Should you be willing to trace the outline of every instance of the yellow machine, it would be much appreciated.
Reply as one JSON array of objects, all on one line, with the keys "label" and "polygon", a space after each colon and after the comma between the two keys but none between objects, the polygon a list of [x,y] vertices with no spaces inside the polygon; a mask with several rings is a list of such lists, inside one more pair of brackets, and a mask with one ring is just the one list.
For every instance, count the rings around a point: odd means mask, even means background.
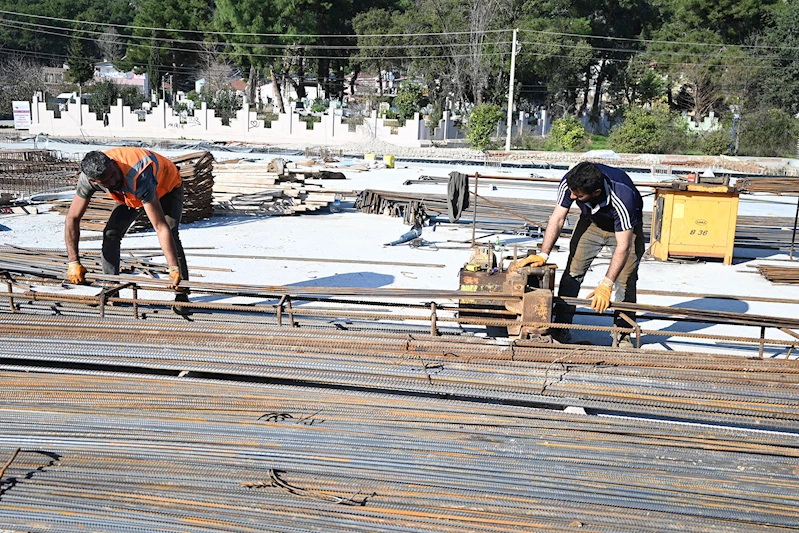
[{"label": "yellow machine", "polygon": [[726,266],[732,263],[739,199],[739,193],[726,184],[712,184],[675,182],[671,188],[657,188],[653,216],[650,254],[657,259],[665,261],[670,257],[699,257],[722,258]]}]

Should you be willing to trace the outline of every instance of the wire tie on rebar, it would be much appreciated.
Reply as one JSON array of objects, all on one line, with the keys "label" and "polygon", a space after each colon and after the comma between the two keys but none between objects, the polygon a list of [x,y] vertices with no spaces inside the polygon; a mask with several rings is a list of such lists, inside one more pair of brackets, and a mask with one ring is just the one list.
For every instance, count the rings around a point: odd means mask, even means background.
[{"label": "wire tie on rebar", "polygon": [[271,412],[273,413],[267,413],[257,418],[258,421],[263,419],[270,422],[280,422],[284,421],[288,419],[294,419],[293,415],[286,413],[277,413]]},{"label": "wire tie on rebar", "polygon": [[[317,420],[315,416],[322,412],[322,409],[318,409],[318,410],[308,415],[298,419],[298,423],[305,425],[313,425]],[[321,423],[325,421],[323,420],[318,422]]]},{"label": "wire tie on rebar", "polygon": [[547,380],[550,369],[556,364],[560,364],[564,370],[562,374],[560,375],[559,380],[561,380],[569,370],[568,366],[562,363],[562,360],[582,350],[576,349],[567,353],[560,357],[553,360],[546,369],[543,382],[542,387],[538,394],[543,394],[548,386]]},{"label": "wire tie on rebar", "polygon": [[279,488],[291,494],[301,497],[306,497],[341,505],[356,506],[364,506],[370,497],[376,496],[376,492],[358,499],[358,491],[351,497],[343,497],[324,491],[319,491],[301,488],[293,485],[280,478],[280,474],[286,473],[283,471],[278,471],[274,469],[269,469],[269,482],[244,482],[239,485],[248,488]]}]

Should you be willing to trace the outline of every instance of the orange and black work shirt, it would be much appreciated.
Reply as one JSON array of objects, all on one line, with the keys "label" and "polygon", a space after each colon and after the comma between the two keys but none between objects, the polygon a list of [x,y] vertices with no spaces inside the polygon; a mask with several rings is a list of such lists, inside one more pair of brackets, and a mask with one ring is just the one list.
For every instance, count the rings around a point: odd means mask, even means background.
[{"label": "orange and black work shirt", "polygon": [[116,201],[134,208],[141,208],[145,204],[161,197],[182,185],[180,173],[175,164],[165,157],[152,151],[140,148],[130,147],[111,148],[104,153],[118,165],[123,177],[123,188],[118,191],[110,191],[96,184],[91,183],[86,175],[81,173],[78,180],[76,193],[80,198],[88,199],[97,191],[105,191]]}]

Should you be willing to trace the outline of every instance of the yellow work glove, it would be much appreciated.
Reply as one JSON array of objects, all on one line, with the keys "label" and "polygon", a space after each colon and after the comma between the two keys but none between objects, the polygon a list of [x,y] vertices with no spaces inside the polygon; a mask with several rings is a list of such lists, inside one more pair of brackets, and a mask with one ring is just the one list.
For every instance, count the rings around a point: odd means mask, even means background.
[{"label": "yellow work glove", "polygon": [[168,285],[168,289],[173,290],[177,290],[179,284],[182,279],[179,268],[179,266],[169,266],[169,276],[170,284]]},{"label": "yellow work glove", "polygon": [[73,284],[81,284],[85,283],[85,274],[87,273],[87,269],[78,261],[68,263],[67,279]]},{"label": "yellow work glove", "polygon": [[509,271],[514,271],[527,266],[536,267],[540,267],[547,263],[550,254],[544,253],[540,253],[536,255],[532,255],[516,261],[512,263],[509,267]]},{"label": "yellow work glove", "polygon": [[614,282],[606,277],[605,277],[596,289],[589,294],[588,298],[592,299],[591,308],[599,313],[603,313],[610,307],[611,299],[611,293],[613,288]]}]

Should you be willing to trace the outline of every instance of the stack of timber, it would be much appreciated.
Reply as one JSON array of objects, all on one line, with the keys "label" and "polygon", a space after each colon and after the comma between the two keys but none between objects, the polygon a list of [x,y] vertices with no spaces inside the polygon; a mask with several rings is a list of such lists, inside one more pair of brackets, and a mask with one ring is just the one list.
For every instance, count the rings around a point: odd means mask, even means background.
[{"label": "stack of timber", "polygon": [[769,265],[760,265],[757,267],[760,274],[771,282],[779,284],[799,284],[799,268],[793,267],[785,267]]},{"label": "stack of timber", "polygon": [[309,168],[286,163],[279,158],[266,164],[261,162],[233,162],[225,164],[218,164],[215,169],[215,181],[213,193],[214,215],[291,215],[302,212],[311,212],[327,207],[337,199],[336,193],[324,191],[321,183],[310,183],[309,180],[330,179],[345,179],[341,173]]},{"label": "stack of timber", "polygon": [[[182,219],[182,223],[189,223],[199,220],[210,218],[213,214],[213,209],[211,203],[214,180],[213,173],[213,157],[209,151],[199,151],[171,158],[180,171],[184,186],[184,201]],[[98,231],[103,230],[112,210],[116,207],[117,203],[105,194],[99,193],[93,196],[81,222],[81,230]],[[133,232],[146,230],[152,227],[147,216],[140,216],[128,231]],[[53,210],[61,214],[66,214],[70,204],[66,202],[54,205]]]},{"label": "stack of timber", "polygon": [[778,195],[799,195],[799,177],[787,177],[768,176],[760,177],[750,176],[736,182],[736,189],[742,192],[753,193],[766,193]]},{"label": "stack of timber", "polygon": [[65,158],[58,152],[49,150],[28,149],[24,150],[0,150],[0,196],[7,201],[24,199],[38,193],[50,191],[69,189],[75,186],[79,169],[79,162]]}]

